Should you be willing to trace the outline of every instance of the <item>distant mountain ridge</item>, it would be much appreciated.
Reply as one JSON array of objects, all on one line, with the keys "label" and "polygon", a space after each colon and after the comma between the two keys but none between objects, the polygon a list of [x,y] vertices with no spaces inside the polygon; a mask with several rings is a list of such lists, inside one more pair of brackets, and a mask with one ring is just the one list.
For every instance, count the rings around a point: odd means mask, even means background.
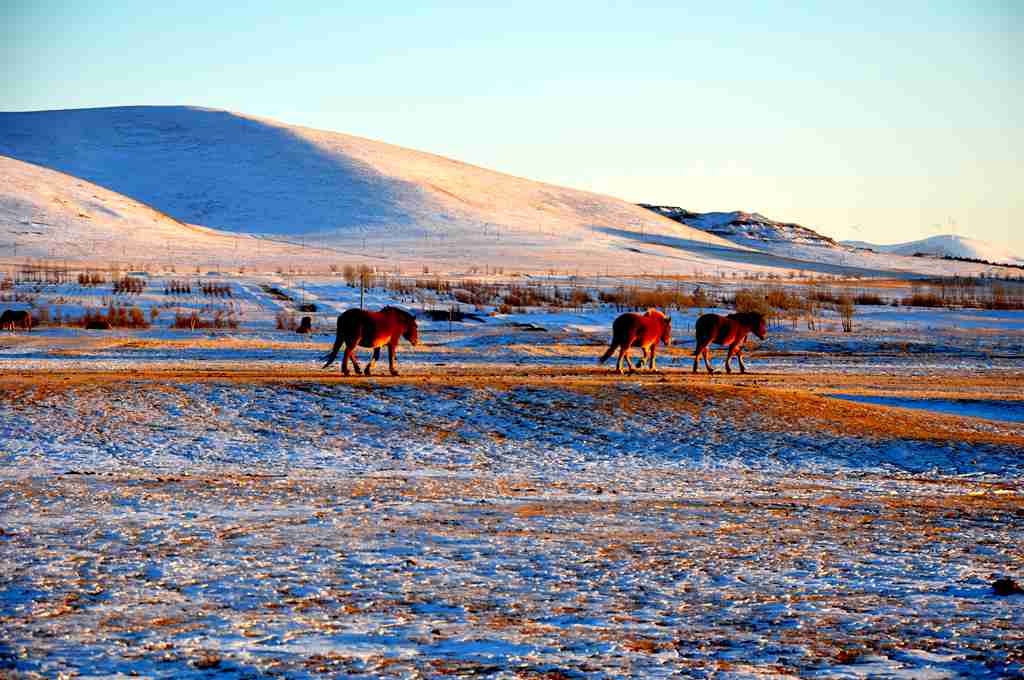
[{"label": "distant mountain ridge", "polygon": [[909,242],[886,245],[875,244],[859,241],[842,241],[845,246],[882,253],[911,256],[920,255],[927,255],[939,257],[962,258],[967,260],[1018,265],[1024,264],[1024,259],[1005,249],[985,241],[960,236],[953,234],[943,234]]},{"label": "distant mountain ridge", "polygon": [[798,224],[773,220],[757,213],[749,213],[741,211],[697,213],[677,206],[654,205],[641,203],[640,206],[678,222],[730,240],[742,239],[744,245],[759,241],[806,245],[813,245],[837,248],[841,247],[839,242],[816,231]]}]

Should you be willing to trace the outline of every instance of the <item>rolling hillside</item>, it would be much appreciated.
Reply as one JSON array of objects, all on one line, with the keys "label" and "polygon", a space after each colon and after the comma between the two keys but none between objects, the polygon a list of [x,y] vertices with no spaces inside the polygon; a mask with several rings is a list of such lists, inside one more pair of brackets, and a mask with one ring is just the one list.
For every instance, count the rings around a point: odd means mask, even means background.
[{"label": "rolling hillside", "polygon": [[0,114],[0,154],[82,179],[142,203],[181,222],[229,232],[270,235],[396,261],[428,260],[541,268],[567,265],[597,267],[621,264],[624,259],[641,268],[656,266],[642,251],[647,235],[660,234],[695,246],[734,247],[725,240],[676,223],[615,198],[533,182],[437,156],[345,134],[308,129],[222,111],[185,107],[127,107],[116,108]]},{"label": "rolling hillside", "polygon": [[612,197],[535,182],[438,156],[350,135],[300,127],[231,112],[201,108],[144,106],[0,114],[0,262],[15,257],[108,260],[112,258],[153,261],[198,268],[233,266],[326,268],[329,264],[368,263],[385,268],[461,271],[500,267],[507,270],[642,273],[748,272],[763,271],[895,276],[984,272],[984,266],[870,252],[845,246],[800,225],[773,221],[755,213],[693,213],[665,206],[643,207]]},{"label": "rolling hillside", "polygon": [[149,260],[183,267],[198,263],[227,265],[241,259],[239,251],[243,252],[247,261],[262,261],[268,264],[304,253],[301,249],[285,243],[222,232],[181,222],[140,202],[78,178],[0,155],[0,261],[18,256],[79,262],[100,262],[116,259]]}]

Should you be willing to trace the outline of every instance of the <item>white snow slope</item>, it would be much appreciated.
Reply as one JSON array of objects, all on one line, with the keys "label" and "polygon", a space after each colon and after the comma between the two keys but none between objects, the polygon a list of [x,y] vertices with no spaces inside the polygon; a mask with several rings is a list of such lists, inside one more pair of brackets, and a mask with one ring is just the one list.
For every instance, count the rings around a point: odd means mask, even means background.
[{"label": "white snow slope", "polygon": [[31,164],[0,156],[0,247],[5,255],[20,255],[66,259],[73,262],[89,262],[104,254],[110,257],[156,255],[192,261],[213,261],[241,248],[247,250],[258,249],[260,257],[274,261],[298,251],[292,246],[262,239],[257,249],[253,244],[254,239],[246,235],[231,234],[184,223],[135,200],[80,179]]},{"label": "white snow slope", "polygon": [[517,178],[434,155],[348,135],[302,128],[224,111],[186,107],[128,107],[0,114],[0,154],[63,172],[140,201],[182,222],[233,232],[280,235],[336,246],[351,246],[401,256],[443,257],[493,264],[502,257],[530,261],[535,265],[607,264],[620,262],[625,250],[657,233],[698,246],[737,248],[724,240],[674,222],[619,199]]},{"label": "white snow slope", "polygon": [[857,241],[844,241],[843,245],[856,248],[870,249],[877,252],[912,256],[919,253],[931,255],[958,257],[982,260],[994,263],[1024,264],[1024,259],[1014,255],[1008,250],[987,242],[951,234],[944,234],[910,242],[887,245],[881,245]]},{"label": "white snow slope", "polygon": [[[585,273],[807,272],[851,275],[976,274],[986,266],[883,254],[845,247],[800,226],[772,222],[756,214],[722,213],[733,224],[739,216],[750,228],[726,238],[704,223],[692,225],[615,198],[526,180],[430,154],[344,134],[315,130],[225,111],[188,107],[141,106],[0,114],[0,176],[0,257],[129,259],[201,268],[320,266],[341,261],[376,263],[384,267],[461,271],[487,267],[521,271],[574,271]],[[273,238],[251,239],[237,236],[254,234]]]}]

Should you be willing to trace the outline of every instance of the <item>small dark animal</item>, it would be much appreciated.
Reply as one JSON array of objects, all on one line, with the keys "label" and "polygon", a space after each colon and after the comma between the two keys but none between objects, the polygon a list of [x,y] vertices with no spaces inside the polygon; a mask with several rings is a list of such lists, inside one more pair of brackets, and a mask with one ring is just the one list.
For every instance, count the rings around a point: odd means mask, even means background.
[{"label": "small dark animal", "polygon": [[762,314],[755,312],[729,314],[725,317],[715,314],[704,314],[696,322],[696,349],[694,355],[693,373],[697,373],[699,360],[702,355],[708,373],[715,373],[709,361],[709,345],[713,343],[719,345],[728,345],[729,347],[725,362],[726,373],[731,373],[730,363],[733,356],[737,357],[741,373],[745,373],[745,365],[742,358],[742,351],[748,334],[752,332],[760,339],[765,339],[767,332],[766,320]]},{"label": "small dark animal", "polygon": [[[343,343],[346,345],[342,361],[342,374],[349,375],[348,364],[350,360],[357,374],[369,375],[374,364],[379,359],[381,346],[387,345],[389,352],[389,368],[392,375],[398,375],[396,364],[396,352],[400,338],[404,337],[413,346],[418,345],[418,330],[416,320],[410,313],[395,307],[387,306],[377,312],[354,309],[347,310],[338,317],[336,340],[331,351],[322,358],[325,362],[323,368],[327,368],[336,358]],[[357,346],[372,348],[374,353],[362,372],[353,354]]]},{"label": "small dark animal", "polygon": [[32,318],[30,312],[23,310],[5,310],[0,317],[0,329],[9,330],[13,333],[17,325],[27,331],[31,331],[32,323]]},{"label": "small dark animal", "polygon": [[658,310],[650,309],[643,315],[629,312],[620,315],[613,323],[613,336],[611,344],[605,354],[599,358],[599,363],[604,363],[618,348],[619,352],[616,370],[621,374],[623,361],[628,365],[631,373],[637,371],[626,352],[635,345],[643,351],[640,369],[647,360],[649,371],[657,371],[655,352],[659,340],[667,347],[671,342],[671,318]]},{"label": "small dark animal", "polygon": [[112,325],[109,321],[101,319],[94,319],[87,322],[85,326],[85,330],[112,330]]},{"label": "small dark animal", "polygon": [[311,332],[311,324],[312,320],[310,316],[303,316],[300,322],[300,325],[296,328],[295,332],[301,334],[307,334]]},{"label": "small dark animal", "polygon": [[1001,596],[1006,596],[1018,594],[1024,594],[1024,588],[1022,588],[1012,579],[1008,577],[1003,577],[993,582],[992,586],[994,594]]}]

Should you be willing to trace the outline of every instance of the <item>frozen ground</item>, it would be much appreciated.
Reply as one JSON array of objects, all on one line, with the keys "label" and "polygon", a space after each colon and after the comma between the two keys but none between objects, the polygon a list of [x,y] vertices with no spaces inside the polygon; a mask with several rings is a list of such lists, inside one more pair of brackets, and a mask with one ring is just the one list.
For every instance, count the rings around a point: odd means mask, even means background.
[{"label": "frozen ground", "polygon": [[993,595],[990,583],[999,576],[1024,577],[1020,548],[1024,511],[1024,424],[963,408],[951,414],[901,408],[927,399],[1018,408],[1024,383],[1021,316],[1010,313],[940,313],[881,308],[861,313],[856,334],[776,330],[754,351],[749,376],[691,375],[686,343],[695,314],[675,316],[678,346],[659,363],[664,373],[619,378],[596,366],[613,310],[490,316],[482,323],[423,322],[421,348],[400,348],[401,377],[343,378],[319,368],[329,317],[352,303],[352,289],[308,281],[299,295],[325,310],[312,339],[273,329],[273,315],[283,307],[252,281],[240,281],[234,299],[244,322],[238,330],[200,333],[157,328],[109,333],[54,329],[0,337],[0,674],[16,677],[487,677],[514,678],[698,677],[1001,678],[1024,674],[1024,599]]}]

